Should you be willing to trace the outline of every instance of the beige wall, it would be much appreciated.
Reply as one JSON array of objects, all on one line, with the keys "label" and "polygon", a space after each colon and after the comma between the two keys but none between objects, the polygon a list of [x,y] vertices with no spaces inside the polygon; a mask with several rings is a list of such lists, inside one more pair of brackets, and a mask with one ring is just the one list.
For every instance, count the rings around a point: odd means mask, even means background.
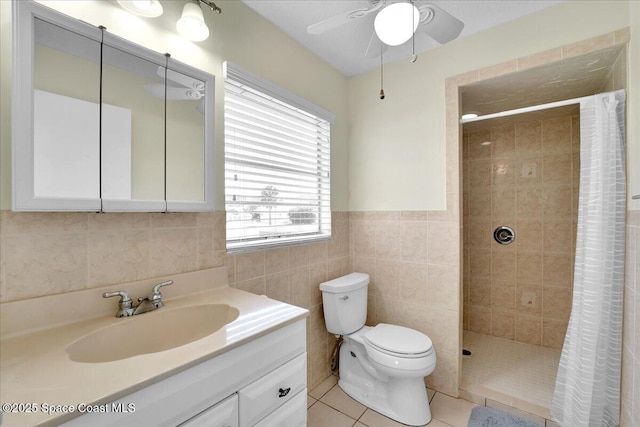
[{"label": "beige wall", "polygon": [[[562,348],[570,314],[578,205],[580,130],[579,115],[561,117],[530,122],[524,117],[517,124],[464,133],[463,146],[463,160],[464,288],[464,328],[476,332],[548,347]],[[510,245],[499,245],[492,237],[493,229],[502,225],[513,227],[517,239]]]},{"label": "beige wall", "polygon": [[[625,1],[569,1],[472,36],[454,41],[446,45],[419,55],[418,61],[414,64],[404,61],[384,66],[385,101],[378,100],[379,82],[379,69],[349,79],[349,108],[351,124],[349,134],[349,164],[350,210],[396,210],[445,209],[445,191],[451,191],[446,184],[445,78],[449,77],[617,30],[632,25],[640,25],[637,18],[630,23],[632,8],[637,12],[638,7]],[[639,30],[632,27],[632,56],[640,52]],[[630,125],[630,145],[640,145],[638,123]],[[640,104],[639,85],[635,83],[630,89],[630,104]],[[640,67],[637,58],[631,62],[630,75],[640,75]]]}]

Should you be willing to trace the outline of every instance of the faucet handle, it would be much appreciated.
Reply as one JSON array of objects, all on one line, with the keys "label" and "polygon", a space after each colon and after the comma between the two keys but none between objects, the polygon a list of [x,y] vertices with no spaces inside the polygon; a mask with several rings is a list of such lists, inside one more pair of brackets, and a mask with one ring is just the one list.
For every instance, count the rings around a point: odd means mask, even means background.
[{"label": "faucet handle", "polygon": [[161,294],[160,292],[160,288],[166,286],[172,285],[174,283],[173,280],[168,280],[154,286],[152,292],[155,295]]},{"label": "faucet handle", "polygon": [[121,303],[131,302],[132,301],[130,297],[127,292],[121,291],[116,291],[114,292],[107,292],[103,293],[103,298],[107,298],[111,297],[120,296],[121,299],[120,302]]},{"label": "faucet handle", "polygon": [[107,292],[103,293],[103,298],[108,298],[118,296],[120,297],[119,308],[116,314],[116,317],[125,317],[133,315],[133,303],[130,297],[127,292],[121,291],[117,291],[115,292]]}]

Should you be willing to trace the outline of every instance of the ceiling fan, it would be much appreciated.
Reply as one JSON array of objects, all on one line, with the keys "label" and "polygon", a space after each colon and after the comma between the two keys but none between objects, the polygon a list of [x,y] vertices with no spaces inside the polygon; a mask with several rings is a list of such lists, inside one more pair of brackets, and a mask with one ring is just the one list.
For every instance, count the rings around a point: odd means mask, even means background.
[{"label": "ceiling fan", "polygon": [[[389,6],[398,7],[394,5],[408,5],[413,14],[417,11],[417,15],[408,17],[411,21],[406,22],[410,31],[412,20],[414,25],[409,37],[419,29],[442,45],[458,37],[464,27],[464,23],[440,8],[430,3],[423,3],[419,1],[369,0],[369,6],[342,13],[338,15],[308,26],[306,31],[310,34],[321,34],[369,15],[376,12],[376,21],[383,16],[383,12],[390,11]],[[386,50],[387,46],[392,44],[381,41],[377,22],[374,29],[365,53],[365,57],[376,57]],[[403,39],[403,43],[409,39]]]},{"label": "ceiling fan", "polygon": [[[166,100],[197,100],[202,99],[205,95],[205,86],[204,82],[198,80],[182,74],[168,70],[166,74],[167,84],[153,83],[145,85],[144,88],[148,93],[157,98],[166,98]],[[160,77],[165,78],[165,67],[158,67],[156,74]],[[204,114],[204,101],[201,101],[196,108],[200,113]]]}]

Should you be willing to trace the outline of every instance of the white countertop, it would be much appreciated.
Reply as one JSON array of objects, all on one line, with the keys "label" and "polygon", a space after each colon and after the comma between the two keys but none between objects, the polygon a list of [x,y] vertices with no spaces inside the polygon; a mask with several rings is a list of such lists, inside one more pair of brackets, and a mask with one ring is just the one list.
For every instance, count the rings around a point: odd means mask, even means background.
[{"label": "white countertop", "polygon": [[[56,425],[81,414],[77,412],[48,414],[42,411],[49,405],[99,405],[115,400],[199,363],[307,316],[308,310],[228,287],[221,287],[216,289],[183,296],[165,301],[165,307],[158,310],[167,310],[188,305],[221,303],[236,307],[240,316],[211,335],[176,348],[156,353],[140,355],[117,361],[98,363],[83,363],[71,361],[65,350],[70,344],[99,329],[126,320],[110,315],[11,337],[0,340],[0,403],[22,403],[38,412],[3,413],[2,426],[43,426]],[[135,341],[135,336],[122,338]]]}]

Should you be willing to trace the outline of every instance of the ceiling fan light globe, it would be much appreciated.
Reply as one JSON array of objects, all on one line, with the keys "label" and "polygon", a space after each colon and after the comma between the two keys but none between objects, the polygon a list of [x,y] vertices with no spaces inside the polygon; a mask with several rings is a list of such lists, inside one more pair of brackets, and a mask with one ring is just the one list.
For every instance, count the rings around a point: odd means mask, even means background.
[{"label": "ceiling fan light globe", "polygon": [[208,38],[209,34],[209,30],[204,20],[203,13],[199,3],[188,2],[190,3],[185,4],[181,18],[177,21],[176,26],[178,33],[187,39],[193,41],[202,41]]},{"label": "ceiling fan light globe", "polygon": [[380,40],[387,45],[392,46],[397,46],[402,44],[409,40],[417,28],[420,18],[420,13],[416,7],[412,4],[407,2],[399,2],[388,5],[377,14],[374,23],[375,32]]}]

